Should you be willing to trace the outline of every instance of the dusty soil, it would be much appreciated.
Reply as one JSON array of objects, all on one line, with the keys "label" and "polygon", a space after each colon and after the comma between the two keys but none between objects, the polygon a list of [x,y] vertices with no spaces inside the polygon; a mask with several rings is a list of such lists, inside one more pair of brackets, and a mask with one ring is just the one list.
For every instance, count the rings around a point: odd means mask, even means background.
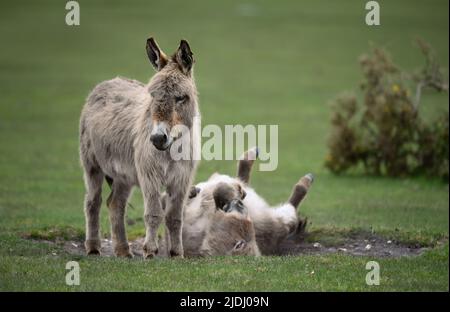
[{"label": "dusty soil", "polygon": [[280,249],[280,254],[288,255],[311,254],[323,254],[338,253],[347,254],[355,256],[387,257],[417,256],[425,251],[430,249],[430,247],[423,247],[415,245],[402,244],[402,243],[390,240],[377,235],[371,235],[369,236],[361,235],[351,237],[347,237],[340,242],[333,245],[325,245],[319,242],[309,242],[307,241],[297,242],[293,240],[286,240],[282,245]]},{"label": "dusty soil", "polygon": [[[289,239],[283,242],[280,246],[279,255],[300,255],[304,254],[313,255],[319,255],[337,253],[348,254],[354,256],[389,257],[416,256],[431,248],[414,245],[409,245],[387,239],[374,234],[369,235],[365,234],[360,234],[347,237],[331,245],[308,240],[299,241],[293,239]],[[70,254],[81,256],[85,254],[83,242],[79,241],[70,240],[66,241],[46,241],[47,243],[62,246],[64,250]],[[138,239],[130,242],[131,249],[136,258],[142,258],[142,250],[143,238]],[[103,239],[101,252],[102,256],[110,257],[114,256],[111,239]],[[160,253],[159,257],[167,257],[164,246],[160,246]]]}]

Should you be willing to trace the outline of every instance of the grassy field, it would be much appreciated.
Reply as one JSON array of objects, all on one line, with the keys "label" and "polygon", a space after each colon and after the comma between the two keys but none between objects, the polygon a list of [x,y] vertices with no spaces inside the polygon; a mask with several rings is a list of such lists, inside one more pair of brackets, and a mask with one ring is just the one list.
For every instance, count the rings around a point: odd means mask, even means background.
[{"label": "grassy field", "polygon": [[[357,58],[369,49],[371,43],[385,47],[402,68],[412,70],[422,65],[422,57],[413,44],[414,38],[421,37],[433,45],[448,73],[448,1],[381,1],[381,27],[367,27],[364,22],[364,1],[213,1],[93,1],[81,0],[81,25],[73,28],[65,25],[65,1],[1,1],[0,8],[0,146],[0,290],[365,290],[448,290],[448,242],[416,258],[378,259],[381,267],[381,286],[373,287],[365,285],[365,262],[372,259],[344,255],[248,258],[220,258],[196,260],[156,261],[78,258],[82,270],[81,285],[76,288],[65,286],[65,262],[75,258],[46,244],[21,238],[24,233],[50,231],[55,228],[80,233],[84,227],[83,206],[84,187],[78,157],[78,117],[85,98],[96,83],[119,75],[147,81],[153,72],[144,50],[146,38],[153,34],[167,53],[173,52],[182,37],[189,40],[197,61],[195,71],[200,97],[203,124],[279,124],[279,164],[276,172],[254,172],[253,186],[273,204],[287,199],[293,184],[305,173],[314,172],[317,180],[301,212],[312,220],[312,229],[359,228],[400,235],[411,242],[448,236],[449,216],[449,184],[427,178],[394,179],[364,176],[359,171],[336,177],[323,168],[329,124],[329,101],[343,90],[356,91],[361,78]],[[421,110],[429,118],[448,110],[448,94],[424,94]],[[234,173],[235,161],[202,161],[197,174],[197,181],[205,179],[214,171]],[[137,219],[143,215],[141,194],[137,190],[132,199],[134,209],[128,211],[129,218]],[[127,227],[134,237],[143,233],[143,222]],[[107,209],[102,209],[102,231],[108,235]]]}]

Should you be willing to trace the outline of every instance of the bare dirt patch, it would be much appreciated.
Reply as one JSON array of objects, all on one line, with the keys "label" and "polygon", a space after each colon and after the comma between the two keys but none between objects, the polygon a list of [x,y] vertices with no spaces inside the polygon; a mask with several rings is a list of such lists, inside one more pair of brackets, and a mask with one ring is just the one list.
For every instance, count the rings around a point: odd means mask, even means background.
[{"label": "bare dirt patch", "polygon": [[325,243],[320,240],[316,241],[310,239],[299,242],[293,239],[284,241],[281,245],[280,254],[285,255],[292,255],[307,254],[311,255],[318,254],[318,255],[325,254],[340,253],[355,256],[388,257],[416,256],[432,248],[431,246],[422,246],[418,244],[408,244],[392,240],[390,240],[378,235],[367,235],[359,234],[351,237],[344,237],[330,245],[330,243]]},{"label": "bare dirt patch", "polygon": [[[380,235],[366,232],[358,232],[354,233],[338,233],[321,235],[306,233],[301,239],[297,238],[288,239],[280,244],[279,255],[293,255],[297,256],[306,255],[323,255],[337,253],[345,254],[355,256],[367,256],[380,258],[389,257],[417,256],[437,245],[442,244],[447,238],[438,241],[433,244],[427,245],[418,243],[408,242],[408,243],[386,238]],[[64,251],[70,254],[80,256],[85,255],[84,246],[82,240],[72,240],[39,240],[62,247]],[[135,258],[142,258],[142,250],[143,238],[139,238],[130,242],[130,246]],[[102,239],[102,247],[101,252],[102,256],[111,257],[114,255],[111,239]],[[164,246],[160,244],[160,253],[159,257],[167,257]]]}]

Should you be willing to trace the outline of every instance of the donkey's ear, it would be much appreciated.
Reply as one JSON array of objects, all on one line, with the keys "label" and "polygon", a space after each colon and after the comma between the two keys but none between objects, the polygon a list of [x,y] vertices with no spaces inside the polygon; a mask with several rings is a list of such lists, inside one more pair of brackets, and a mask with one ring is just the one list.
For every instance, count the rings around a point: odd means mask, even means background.
[{"label": "donkey's ear", "polygon": [[185,40],[181,40],[180,45],[175,55],[176,62],[179,64],[182,70],[185,74],[189,74],[191,72],[193,65],[195,61],[193,57],[193,54],[187,41]]},{"label": "donkey's ear", "polygon": [[156,70],[159,71],[167,64],[168,60],[166,55],[160,49],[153,37],[147,39],[146,48],[147,54],[151,63]]}]

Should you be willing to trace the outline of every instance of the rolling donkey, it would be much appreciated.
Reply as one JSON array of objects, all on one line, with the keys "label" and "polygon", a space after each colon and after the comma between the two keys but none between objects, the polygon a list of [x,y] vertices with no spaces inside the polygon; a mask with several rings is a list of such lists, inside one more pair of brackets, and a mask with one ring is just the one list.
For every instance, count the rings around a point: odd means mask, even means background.
[{"label": "rolling donkey", "polygon": [[[195,117],[199,115],[197,99],[197,91],[193,75],[194,58],[187,41],[181,40],[179,47],[171,57],[167,57],[160,49],[153,38],[148,38],[146,48],[151,63],[157,72],[146,85],[136,81],[120,77],[98,84],[90,94],[82,111],[80,121],[80,155],[87,190],[85,200],[86,236],[85,246],[87,254],[100,254],[99,214],[101,205],[101,191],[104,178],[110,184],[112,192],[107,200],[114,251],[117,256],[132,257],[127,239],[124,220],[127,201],[134,186],[140,187],[143,194],[145,210],[144,215],[146,234],[143,249],[145,258],[151,258],[158,253],[157,231],[165,216],[165,223],[170,234],[170,255],[183,257],[182,232],[183,207],[197,165],[193,158],[192,143],[189,147],[190,160],[173,160],[170,153],[170,145],[181,136],[176,125],[182,125],[193,130]],[[167,192],[166,215],[160,201],[160,192],[164,186]],[[193,138],[194,131],[189,131],[191,138],[190,143],[199,138]]]},{"label": "rolling donkey", "polygon": [[251,170],[254,162],[258,155],[258,149],[254,148],[246,152],[239,161],[237,177],[214,173],[207,181],[199,183],[191,188],[189,197],[184,212],[183,241],[186,256],[237,255],[272,255],[281,254],[284,243],[290,238],[301,237],[305,230],[307,220],[299,217],[297,209],[305,198],[313,182],[313,174],[306,174],[295,184],[288,201],[275,207],[270,206],[249,184]]}]

